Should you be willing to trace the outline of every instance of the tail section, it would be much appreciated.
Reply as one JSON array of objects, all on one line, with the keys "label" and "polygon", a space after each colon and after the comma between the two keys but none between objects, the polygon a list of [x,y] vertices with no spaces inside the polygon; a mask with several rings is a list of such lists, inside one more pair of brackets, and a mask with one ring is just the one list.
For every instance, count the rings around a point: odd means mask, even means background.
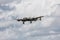
[{"label": "tail section", "polygon": [[43,16],[42,16],[39,17],[41,22],[42,18],[43,17],[45,16]]}]

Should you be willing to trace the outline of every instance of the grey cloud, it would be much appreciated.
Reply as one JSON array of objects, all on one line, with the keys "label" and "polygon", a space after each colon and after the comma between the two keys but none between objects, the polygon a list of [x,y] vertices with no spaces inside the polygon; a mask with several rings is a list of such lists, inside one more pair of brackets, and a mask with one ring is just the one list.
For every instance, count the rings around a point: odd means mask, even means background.
[{"label": "grey cloud", "polygon": [[10,6],[4,6],[6,5],[1,6],[0,4],[0,10],[5,11],[11,11],[15,9],[15,7],[10,8]]},{"label": "grey cloud", "polygon": [[[58,5],[56,9],[53,13],[52,16],[56,16],[54,17],[55,19],[51,25],[50,26],[50,30],[52,30],[56,32],[60,32],[60,10],[59,12],[60,8],[60,5]],[[58,16],[58,17],[57,18],[57,16]]]},{"label": "grey cloud", "polygon": [[33,34],[29,36],[33,37],[42,36],[46,36],[55,35],[59,35],[60,33],[60,32],[58,33],[42,33],[36,34],[35,35]]},{"label": "grey cloud", "polygon": [[20,0],[0,0],[0,4],[6,4],[16,1],[17,3],[22,1]]}]

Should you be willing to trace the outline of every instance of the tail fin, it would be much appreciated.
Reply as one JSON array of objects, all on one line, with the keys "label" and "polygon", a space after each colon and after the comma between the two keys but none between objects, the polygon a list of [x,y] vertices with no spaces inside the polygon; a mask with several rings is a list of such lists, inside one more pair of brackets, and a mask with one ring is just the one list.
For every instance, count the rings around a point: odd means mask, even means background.
[{"label": "tail fin", "polygon": [[43,17],[45,16],[43,16],[42,16],[39,17],[41,22],[42,18]]}]

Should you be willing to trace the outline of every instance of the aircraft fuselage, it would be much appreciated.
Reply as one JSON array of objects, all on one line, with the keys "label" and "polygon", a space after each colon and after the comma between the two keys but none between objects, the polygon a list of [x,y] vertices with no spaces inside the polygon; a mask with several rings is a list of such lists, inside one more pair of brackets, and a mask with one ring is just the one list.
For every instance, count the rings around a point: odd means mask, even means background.
[{"label": "aircraft fuselage", "polygon": [[33,20],[34,21],[37,21],[39,18],[41,22],[41,18],[45,16],[41,16],[39,17],[33,18],[29,18],[17,19],[17,21],[22,21],[24,25],[24,22],[29,21],[30,21],[31,24]]}]

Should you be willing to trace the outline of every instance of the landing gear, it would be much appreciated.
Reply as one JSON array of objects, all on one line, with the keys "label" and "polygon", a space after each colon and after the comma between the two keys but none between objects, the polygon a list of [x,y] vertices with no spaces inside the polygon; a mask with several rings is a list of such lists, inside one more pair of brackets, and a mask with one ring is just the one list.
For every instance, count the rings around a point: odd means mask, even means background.
[{"label": "landing gear", "polygon": [[40,20],[41,22],[41,18],[40,16]]},{"label": "landing gear", "polygon": [[23,23],[24,24],[25,24],[24,20]]},{"label": "landing gear", "polygon": [[32,23],[32,21],[29,22]]},{"label": "landing gear", "polygon": [[40,20],[41,22],[41,17]]}]

